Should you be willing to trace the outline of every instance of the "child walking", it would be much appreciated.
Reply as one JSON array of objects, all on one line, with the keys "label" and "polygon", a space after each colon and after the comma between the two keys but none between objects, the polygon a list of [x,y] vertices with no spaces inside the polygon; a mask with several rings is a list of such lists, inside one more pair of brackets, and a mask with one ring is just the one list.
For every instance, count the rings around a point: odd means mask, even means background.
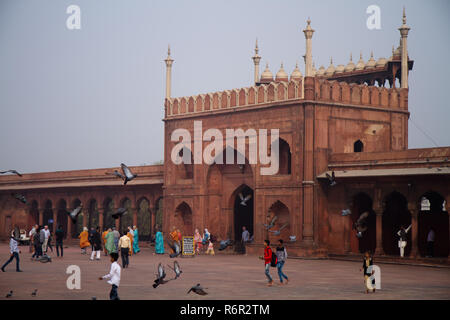
[{"label": "child walking", "polygon": [[360,270],[360,271],[364,270],[363,272],[364,278],[364,282],[366,290],[366,294],[368,294],[371,289],[374,293],[375,291],[375,280],[372,280],[372,284],[368,283],[370,282],[369,280],[370,276],[374,273],[373,269],[370,273],[369,271],[369,266],[373,266],[373,260],[371,256],[369,251],[365,251],[363,262],[363,266]]},{"label": "child walking", "polygon": [[264,256],[260,256],[260,259],[264,259],[265,265],[265,274],[268,279],[268,286],[272,286],[273,284],[273,280],[271,276],[269,271],[270,269],[272,258],[273,253],[270,247],[270,241],[268,240],[264,240],[264,247],[265,245],[264,252]]},{"label": "child walking", "polygon": [[111,266],[109,274],[102,276],[104,277],[99,277],[99,280],[108,279],[108,283],[112,285],[112,287],[110,293],[110,300],[120,300],[117,290],[120,284],[121,270],[120,266],[117,262],[118,258],[118,253],[114,252],[113,251],[110,255],[111,259]]},{"label": "child walking", "polygon": [[208,254],[215,255],[214,248],[213,244],[211,240],[209,240],[209,243],[208,248],[206,252],[206,254]]},{"label": "child walking", "polygon": [[277,261],[277,269],[280,280],[280,284],[283,285],[283,278],[287,279],[286,280],[286,284],[288,284],[288,277],[283,273],[282,269],[287,258],[287,252],[284,246],[283,245],[283,241],[281,238],[279,241],[279,245],[276,249]]}]

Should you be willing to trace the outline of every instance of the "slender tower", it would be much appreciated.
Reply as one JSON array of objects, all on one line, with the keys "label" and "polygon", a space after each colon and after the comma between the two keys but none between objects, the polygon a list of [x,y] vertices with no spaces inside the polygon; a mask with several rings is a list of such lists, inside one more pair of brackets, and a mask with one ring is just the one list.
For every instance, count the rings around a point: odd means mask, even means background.
[{"label": "slender tower", "polygon": [[171,94],[171,73],[172,65],[174,60],[170,58],[170,44],[168,47],[168,55],[166,59],[164,60],[166,64],[166,99],[170,98]]},{"label": "slender tower", "polygon": [[401,37],[401,88],[408,88],[408,58],[407,43],[407,39],[408,33],[410,29],[411,28],[406,25],[406,20],[405,7],[403,7],[403,22],[402,26],[398,29],[400,31]]},{"label": "slender tower", "polygon": [[259,65],[261,58],[258,54],[258,50],[259,51],[257,39],[256,38],[255,50],[255,54],[252,58],[254,62],[254,79],[255,85],[258,81],[259,83]]},{"label": "slender tower", "polygon": [[307,27],[303,31],[305,35],[306,40],[306,44],[305,65],[305,76],[308,77],[313,76],[312,67],[312,37],[315,30],[312,29],[310,25],[311,21],[308,17],[307,23]]}]

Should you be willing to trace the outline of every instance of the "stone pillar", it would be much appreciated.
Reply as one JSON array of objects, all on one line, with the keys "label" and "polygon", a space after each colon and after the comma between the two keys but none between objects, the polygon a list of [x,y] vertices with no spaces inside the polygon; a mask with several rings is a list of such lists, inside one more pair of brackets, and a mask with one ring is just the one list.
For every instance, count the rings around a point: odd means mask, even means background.
[{"label": "stone pillar", "polygon": [[39,217],[39,225],[42,226],[43,224],[43,215],[44,209],[40,208],[38,209]]},{"label": "stone pillar", "polygon": [[82,209],[83,215],[83,223],[82,227],[85,228],[83,227],[88,227],[89,210],[86,208],[87,209]]},{"label": "stone pillar", "polygon": [[[115,224],[116,230],[120,232],[119,227],[120,229],[120,217],[117,219],[115,219]],[[117,212],[118,208],[114,208],[114,212]]]},{"label": "stone pillar", "polygon": [[407,43],[407,39],[408,33],[410,29],[411,28],[406,25],[406,19],[405,8],[403,8],[403,22],[402,26],[398,29],[400,31],[401,37],[401,88],[408,88],[408,60]]},{"label": "stone pillar", "polygon": [[384,209],[382,204],[381,195],[381,191],[380,189],[376,189],[374,194],[373,209],[375,211],[376,215],[376,245],[375,254],[378,255],[384,255],[383,243],[382,236],[383,232],[382,228],[383,210]]},{"label": "stone pillar", "polygon": [[166,59],[164,60],[166,64],[166,99],[169,99],[171,95],[171,71],[172,65],[174,60],[170,58],[170,45],[168,48],[168,55]]},{"label": "stone pillar", "polygon": [[103,232],[104,223],[103,219],[104,221],[104,208],[98,207],[97,210],[98,210],[99,218],[99,222],[100,232]]},{"label": "stone pillar", "polygon": [[259,65],[261,58],[258,54],[259,49],[258,48],[258,44],[256,39],[255,52],[255,54],[252,58],[254,62],[254,80],[255,84],[259,82]]},{"label": "stone pillar", "polygon": [[305,36],[306,42],[305,64],[305,77],[308,77],[313,76],[312,71],[313,70],[312,65],[312,37],[315,30],[312,29],[310,25],[311,21],[308,17],[307,23],[307,27],[303,30]]},{"label": "stone pillar", "polygon": [[53,216],[53,223],[52,232],[54,236],[56,229],[58,221],[57,220],[58,210],[57,208],[53,208],[52,210]]},{"label": "stone pillar", "polygon": [[150,229],[151,227],[150,232],[151,238],[154,238],[155,234],[156,215],[156,207],[150,208],[149,206],[150,216]]},{"label": "stone pillar", "polygon": [[417,207],[415,203],[408,203],[408,210],[410,211],[411,215],[411,231],[410,229],[411,235],[411,251],[410,256],[414,258],[414,257],[418,256],[418,212]]},{"label": "stone pillar", "polygon": [[133,226],[136,225],[137,227],[138,215],[138,210],[140,209],[136,208],[133,208],[131,209],[133,213]]},{"label": "stone pillar", "polygon": [[[69,218],[71,217],[68,217],[67,224],[67,230],[66,239],[71,239],[72,237],[72,227],[73,223],[71,219]],[[67,209],[69,212],[73,210],[68,208]]]}]

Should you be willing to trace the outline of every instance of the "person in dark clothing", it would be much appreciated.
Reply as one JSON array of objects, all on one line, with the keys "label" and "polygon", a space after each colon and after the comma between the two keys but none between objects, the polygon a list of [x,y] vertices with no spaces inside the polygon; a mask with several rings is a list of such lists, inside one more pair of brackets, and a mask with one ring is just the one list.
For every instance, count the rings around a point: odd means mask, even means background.
[{"label": "person in dark clothing", "polygon": [[276,249],[277,261],[277,269],[280,280],[280,284],[283,284],[283,277],[286,281],[286,285],[289,282],[288,277],[283,273],[282,269],[287,259],[287,252],[284,246],[283,245],[283,241],[281,238],[279,241],[279,245]]},{"label": "person in dark clothing", "polygon": [[95,231],[92,233],[90,242],[92,245],[93,250],[91,254],[90,261],[94,260],[94,256],[96,253],[96,260],[100,260],[100,257],[102,249],[102,241],[100,231],[100,227],[97,227]]},{"label": "person in dark clothing", "polygon": [[91,251],[94,252],[93,238],[94,232],[95,234],[95,230],[92,226],[91,229],[90,228],[89,233],[88,240],[91,245]]},{"label": "person in dark clothing", "polygon": [[14,259],[16,259],[16,272],[22,272],[22,270],[20,270],[19,261],[20,263],[19,253],[21,253],[21,252],[18,247],[18,239],[14,237],[16,236],[11,236],[10,241],[10,257],[8,261],[1,267],[1,271],[4,272],[5,272],[5,267]]},{"label": "person in dark clothing", "polygon": [[33,254],[31,259],[35,258],[38,259],[43,254],[42,251],[42,244],[40,240],[41,236],[41,231],[42,227],[40,226],[39,225],[36,229],[36,231],[33,236],[33,243],[35,250],[34,254]]},{"label": "person in dark clothing", "polygon": [[366,289],[366,294],[368,294],[371,289],[374,293],[375,291],[375,280],[370,281],[370,277],[374,274],[374,270],[369,269],[370,266],[373,266],[373,261],[372,256],[371,256],[369,251],[366,251],[364,255],[363,264],[362,269],[361,267],[360,271],[363,271],[364,278],[364,282]]},{"label": "person in dark clothing", "polygon": [[51,243],[53,238],[51,230],[48,238],[47,247],[48,248],[50,248],[53,254],[53,248]]},{"label": "person in dark clothing", "polygon": [[61,257],[63,257],[63,244],[64,232],[62,226],[63,225],[59,225],[57,230],[55,231],[56,245],[57,256],[59,257],[59,247],[61,250]]}]

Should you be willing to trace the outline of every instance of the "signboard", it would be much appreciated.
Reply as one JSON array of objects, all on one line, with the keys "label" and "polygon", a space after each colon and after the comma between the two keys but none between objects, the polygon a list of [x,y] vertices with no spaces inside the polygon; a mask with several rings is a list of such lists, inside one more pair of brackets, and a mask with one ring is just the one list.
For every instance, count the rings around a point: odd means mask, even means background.
[{"label": "signboard", "polygon": [[182,255],[185,256],[193,256],[195,252],[194,249],[194,237],[192,236],[183,236],[182,239]]}]

